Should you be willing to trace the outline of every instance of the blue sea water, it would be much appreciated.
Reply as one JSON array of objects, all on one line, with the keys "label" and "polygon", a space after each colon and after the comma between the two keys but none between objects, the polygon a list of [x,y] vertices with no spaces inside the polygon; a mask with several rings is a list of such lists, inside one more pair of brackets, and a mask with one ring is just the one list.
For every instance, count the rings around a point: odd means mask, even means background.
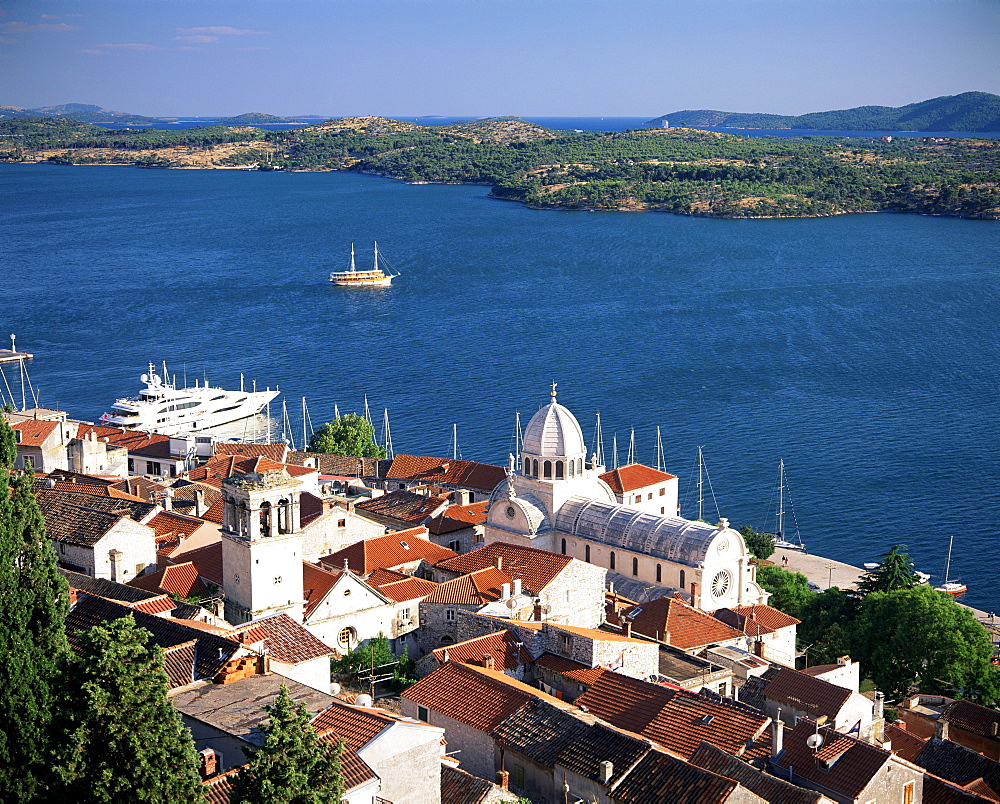
[{"label": "blue sea water", "polygon": [[[242,372],[262,385],[279,385],[294,417],[305,395],[314,423],[363,407],[366,394],[376,420],[389,408],[395,451],[450,455],[453,423],[463,458],[503,463],[510,450],[516,410],[526,422],[558,380],[559,399],[576,413],[589,440],[600,411],[608,456],[615,438],[622,463],[634,427],[637,460],[655,464],[655,427],[661,426],[667,469],[679,475],[685,515],[694,516],[693,472],[696,447],[703,446],[720,512],[736,524],[767,525],[778,459],[785,459],[795,515],[811,552],[860,565],[897,543],[908,544],[919,568],[941,577],[949,536],[955,534],[954,574],[970,585],[970,604],[997,609],[1000,452],[997,438],[1000,286],[1000,223],[884,213],[798,220],[713,220],[655,214],[536,211],[488,198],[486,187],[422,185],[345,173],[293,173],[5,165],[0,166],[0,246],[10,275],[0,286],[0,333],[16,332],[18,347],[37,355],[29,369],[46,405],[59,405],[76,417],[93,420],[118,396],[135,392],[147,362],[166,360],[174,372],[235,388]],[[402,274],[388,290],[331,287],[326,274],[345,265],[352,241],[364,255],[374,239]]]}]

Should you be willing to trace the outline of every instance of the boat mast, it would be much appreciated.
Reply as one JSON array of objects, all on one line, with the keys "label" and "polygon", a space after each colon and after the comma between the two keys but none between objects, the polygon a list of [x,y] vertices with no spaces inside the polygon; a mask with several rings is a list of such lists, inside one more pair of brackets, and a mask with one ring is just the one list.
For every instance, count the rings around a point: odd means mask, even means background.
[{"label": "boat mast", "polygon": [[630,464],[634,463],[634,455],[635,441],[634,426],[630,433],[630,440],[626,464]]},{"label": "boat mast", "polygon": [[457,423],[453,423],[453,451],[453,460],[458,460],[457,430]]},{"label": "boat mast", "polygon": [[394,458],[394,453],[390,429],[388,412],[387,408],[384,408],[383,437],[384,435],[384,446],[386,453],[386,457],[390,460]]},{"label": "boat mast", "polygon": [[656,467],[658,471],[664,471],[665,461],[660,426],[657,424],[656,437],[656,445],[657,463]]},{"label": "boat mast", "polygon": [[514,443],[515,467],[519,469],[521,468],[522,452],[522,431],[519,411],[516,411],[513,437]]},{"label": "boat mast", "polygon": [[950,579],[950,564],[951,560],[952,550],[954,536],[953,533],[950,537],[948,554],[946,563],[945,576],[945,584],[949,583]]},{"label": "boat mast", "polygon": [[373,270],[378,272],[379,268],[379,264],[378,266],[379,258],[377,244],[376,240],[374,243],[374,255]]},{"label": "boat mast", "polygon": [[783,509],[784,487],[784,470],[783,459],[779,459],[778,494],[777,523],[776,533],[778,541],[783,539],[783,527],[784,513]]},{"label": "boat mast", "polygon": [[698,479],[697,483],[698,497],[698,519],[703,520],[703,471],[704,465],[702,448],[700,445],[697,449],[698,453]]},{"label": "boat mast", "polygon": [[349,272],[353,272],[356,270],[355,265],[355,254],[354,245],[352,242],[351,247],[351,252]]},{"label": "boat mast", "polygon": [[593,451],[594,452],[596,464],[593,468],[604,465],[604,461],[603,444],[600,413],[596,413],[595,442],[595,447]]},{"label": "boat mast", "polygon": [[619,465],[618,463],[617,442],[617,434],[616,431],[613,435],[613,442],[612,446],[613,454],[613,469],[617,469]]}]

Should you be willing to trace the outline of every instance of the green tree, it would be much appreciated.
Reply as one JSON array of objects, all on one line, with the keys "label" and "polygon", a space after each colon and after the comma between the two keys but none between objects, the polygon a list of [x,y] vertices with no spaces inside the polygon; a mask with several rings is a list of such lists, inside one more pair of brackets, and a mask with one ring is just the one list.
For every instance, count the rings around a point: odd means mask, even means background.
[{"label": "green tree", "polygon": [[919,583],[919,579],[914,570],[910,559],[905,550],[907,545],[897,544],[881,556],[882,561],[874,568],[865,573],[857,583],[857,587],[863,596],[874,592],[885,592],[912,588]]},{"label": "green tree", "polygon": [[266,708],[271,720],[263,730],[266,736],[262,746],[249,752],[249,762],[234,776],[230,798],[232,804],[334,804],[339,804],[344,794],[344,783],[339,760],[344,743],[321,743],[310,721],[309,714],[303,706],[296,704],[283,684],[274,704]]},{"label": "green tree", "polygon": [[816,593],[809,588],[806,576],[800,573],[794,573],[773,565],[759,565],[757,569],[757,582],[773,595],[768,602],[773,607],[801,620],[812,599],[816,597]]},{"label": "green tree", "polygon": [[743,526],[738,530],[743,537],[749,552],[759,559],[768,559],[775,551],[774,538],[772,534],[756,531],[752,526]]},{"label": "green tree", "polygon": [[374,427],[363,417],[354,413],[340,415],[332,422],[326,422],[312,434],[309,444],[309,451],[321,453],[348,456],[376,458],[386,458],[386,450],[374,441]]},{"label": "green tree", "polygon": [[373,666],[383,670],[376,672],[376,677],[392,674],[392,679],[384,682],[392,691],[399,692],[414,681],[414,663],[405,647],[401,655],[394,654],[390,648],[388,638],[380,633],[376,638],[359,645],[342,658],[331,663],[333,671],[341,674],[368,677]]},{"label": "green tree", "polygon": [[198,758],[190,733],[167,697],[168,680],[164,670],[163,652],[157,644],[147,644],[150,635],[136,625],[130,616],[88,629],[78,636],[76,659],[67,663],[56,719],[60,741],[56,768],[61,781],[59,799],[77,802],[203,802],[204,791],[198,770]]},{"label": "green tree", "polygon": [[67,584],[56,568],[56,558],[33,493],[34,476],[30,471],[17,476],[11,470],[17,453],[13,430],[0,416],[0,801],[30,800],[42,795],[49,772],[49,729],[54,705],[51,692],[60,661],[67,651],[64,622],[68,606]]},{"label": "green tree", "polygon": [[959,605],[947,595],[935,591],[926,584],[911,588],[886,592],[872,592],[861,602],[861,612],[852,641],[853,656],[861,661],[878,687],[898,699],[907,694],[915,684],[922,693],[949,695],[972,699],[990,707],[1000,701],[1000,671],[991,664],[993,649],[990,635],[969,610]]}]

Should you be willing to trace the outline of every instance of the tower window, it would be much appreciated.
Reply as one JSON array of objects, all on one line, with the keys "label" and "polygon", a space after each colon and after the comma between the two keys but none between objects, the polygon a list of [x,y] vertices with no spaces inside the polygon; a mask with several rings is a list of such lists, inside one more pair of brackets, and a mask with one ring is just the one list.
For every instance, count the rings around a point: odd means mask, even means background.
[{"label": "tower window", "polygon": [[564,465],[563,461],[557,461],[555,465],[555,475],[556,479],[564,479]]},{"label": "tower window", "polygon": [[610,569],[614,570],[616,567],[616,559],[614,551],[610,552],[610,557],[609,561],[610,565]]},{"label": "tower window", "polygon": [[656,566],[656,582],[661,582],[662,578],[662,567],[659,563]]},{"label": "tower window", "polygon": [[686,587],[685,580],[685,571],[682,569],[679,574],[679,586],[682,590]]},{"label": "tower window", "polygon": [[639,572],[639,565],[637,557],[633,557],[632,562],[632,572],[633,576],[638,576]]},{"label": "tower window", "polygon": [[565,538],[564,537],[561,541],[561,553],[562,555],[566,555],[567,543]]},{"label": "tower window", "polygon": [[532,476],[536,478],[539,476],[538,471],[538,460],[533,458],[532,463]]},{"label": "tower window", "polygon": [[588,543],[585,547],[585,560],[588,564],[591,560],[591,548]]},{"label": "tower window", "polygon": [[552,461],[546,460],[543,464],[543,475],[545,479],[552,479]]}]

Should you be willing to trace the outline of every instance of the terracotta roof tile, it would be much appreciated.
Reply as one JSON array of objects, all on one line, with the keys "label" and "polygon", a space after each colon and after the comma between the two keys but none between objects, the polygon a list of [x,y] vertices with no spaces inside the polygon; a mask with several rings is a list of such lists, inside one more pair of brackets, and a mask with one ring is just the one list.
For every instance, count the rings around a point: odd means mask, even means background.
[{"label": "terracotta roof tile", "polygon": [[152,457],[165,458],[171,457],[169,447],[170,436],[136,430],[126,430],[122,432],[123,428],[111,427],[100,425],[79,425],[77,437],[82,439],[93,432],[97,438],[107,438],[109,443],[116,446],[125,447],[129,453]]},{"label": "terracotta roof tile", "polygon": [[557,760],[558,765],[592,781],[599,781],[602,761],[610,761],[612,765],[611,785],[615,784],[624,777],[631,774],[636,763],[650,751],[650,743],[635,735],[626,733],[607,724],[598,722],[590,725],[583,733],[579,734],[560,751]]},{"label": "terracotta roof tile", "polygon": [[948,704],[942,712],[940,718],[941,722],[947,722],[957,727],[981,736],[997,739],[998,727],[1000,727],[1000,711],[983,707],[964,699],[959,699]]},{"label": "terracotta roof tile", "polygon": [[541,699],[556,702],[554,698],[513,679],[501,672],[456,662],[448,662],[405,690],[402,697],[473,728],[490,733],[508,718],[532,700]]},{"label": "terracotta roof tile", "polygon": [[199,574],[193,563],[187,561],[182,563],[169,565],[161,570],[136,577],[130,581],[128,585],[154,592],[159,591],[186,599],[193,596],[203,596],[207,591],[199,578]]},{"label": "terracotta roof tile", "polygon": [[[442,764],[441,773],[441,804],[482,804],[487,800],[498,803],[499,799],[487,798],[496,793],[498,789],[494,784],[471,774],[458,767],[447,764]],[[518,801],[516,795],[508,794],[510,798],[502,800]]]},{"label": "terracotta roof tile", "polygon": [[192,638],[191,640],[164,648],[164,668],[169,680],[169,687],[172,689],[186,685],[196,680],[197,674],[196,662],[197,640]]},{"label": "terracotta roof tile", "polygon": [[433,653],[439,662],[453,661],[485,667],[483,657],[488,654],[493,658],[494,669],[514,670],[531,662],[532,658],[515,632],[505,630],[450,645],[444,648],[435,649]]},{"label": "terracotta roof tile", "polygon": [[826,717],[832,722],[852,695],[851,690],[841,687],[823,679],[810,676],[787,667],[782,667],[763,691],[767,699],[789,705],[814,717]]},{"label": "terracotta roof tile", "polygon": [[166,594],[162,594],[152,598],[145,600],[128,604],[131,609],[154,615],[176,610],[178,604]]},{"label": "terracotta roof tile", "polygon": [[136,501],[115,499],[103,496],[44,488],[36,491],[36,496],[45,524],[46,534],[52,539],[69,544],[84,546],[94,546],[120,519],[127,518],[139,522],[147,518],[156,510],[156,506]]},{"label": "terracotta roof tile", "polygon": [[572,709],[554,706],[546,700],[536,699],[529,702],[496,727],[492,735],[503,747],[515,750],[541,765],[552,767],[558,759],[561,752],[570,744],[584,735],[590,729],[590,723],[586,721]]},{"label": "terracotta roof tile", "polygon": [[60,423],[56,421],[27,419],[10,424],[16,432],[17,446],[36,447],[42,447],[47,439],[59,428]]},{"label": "terracotta roof tile", "polygon": [[815,722],[807,718],[800,718],[792,730],[786,729],[783,740],[784,750],[774,762],[786,771],[790,766],[794,768],[795,776],[816,782],[826,789],[853,799],[858,797],[891,756],[888,751],[824,727],[818,729],[824,741],[821,751],[827,749],[824,757],[836,751],[832,764],[825,762],[806,744],[806,740],[817,731]]},{"label": "terracotta roof tile", "polygon": [[899,724],[887,723],[884,728],[885,739],[891,743],[891,750],[907,761],[913,761],[926,744],[926,740],[917,736],[903,728]]},{"label": "terracotta roof tile", "polygon": [[978,804],[982,802],[992,802],[997,800],[996,795],[981,796],[977,793],[945,780],[930,773],[924,773],[922,799],[923,804]]},{"label": "terracotta roof tile", "polygon": [[486,510],[490,501],[483,501],[469,505],[452,505],[428,523],[428,530],[435,535],[441,535],[483,524],[486,518]]},{"label": "terracotta roof tile", "polygon": [[473,572],[488,567],[495,567],[499,558],[501,568],[510,578],[522,580],[523,586],[535,594],[546,588],[574,559],[568,556],[557,554],[542,550],[501,542],[495,542],[464,554],[439,562],[437,566],[443,570],[463,574]]},{"label": "terracotta roof tile", "polygon": [[224,521],[224,504],[221,496],[215,503],[211,504],[202,517],[204,519],[221,525]]},{"label": "terracotta roof tile", "polygon": [[384,596],[396,602],[402,603],[423,600],[435,591],[437,584],[421,578],[411,577],[377,585],[372,583],[370,576],[366,582],[375,588]]},{"label": "terracotta roof tile", "polygon": [[511,584],[510,576],[494,568],[488,567],[441,583],[425,598],[424,602],[470,606],[480,606],[500,599],[503,584]]},{"label": "terracotta roof tile", "polygon": [[772,633],[782,628],[799,625],[801,621],[766,604],[756,604],[749,606],[739,606],[721,609],[715,612],[715,617],[734,628],[749,635],[754,636]]},{"label": "terracotta roof tile", "polygon": [[659,751],[649,751],[613,792],[613,800],[622,804],[654,804],[658,802],[676,802],[680,804],[715,804],[726,800],[738,786],[737,782]]},{"label": "terracotta roof tile", "polygon": [[341,573],[324,567],[304,562],[303,572],[304,613],[307,618],[316,608],[340,577]]},{"label": "terracotta roof tile", "polygon": [[269,655],[277,661],[288,664],[296,664],[314,659],[332,656],[336,651],[311,634],[308,630],[285,613],[281,613],[257,620],[230,632],[229,636],[235,638],[248,637],[250,642],[255,643],[263,640]]},{"label": "terracotta roof tile", "polygon": [[242,458],[255,457],[265,457],[277,463],[284,463],[288,454],[288,444],[260,444],[229,442],[218,442],[213,445],[214,456],[237,456]]},{"label": "terracotta roof tile", "polygon": [[948,740],[933,737],[928,740],[912,762],[931,773],[955,784],[965,787],[978,780],[982,780],[1000,801],[1000,763],[981,755],[970,749]]},{"label": "terracotta roof tile", "polygon": [[312,721],[313,726],[321,736],[332,732],[348,746],[356,750],[364,746],[384,730],[397,722],[394,718],[380,714],[369,708],[360,708],[336,700],[326,709],[317,714]]},{"label": "terracotta roof tile", "polygon": [[598,679],[603,671],[600,667],[592,668],[587,665],[547,652],[540,655],[534,662],[536,666],[577,681],[587,687]]},{"label": "terracotta roof tile", "polygon": [[161,511],[148,522],[149,526],[153,528],[158,539],[167,542],[180,541],[188,537],[204,525],[204,521],[190,517],[171,511]]},{"label": "terracotta roof tile", "polygon": [[668,689],[604,670],[575,703],[614,725],[655,741],[681,756],[690,756],[702,741],[708,741],[739,757],[764,730],[770,719],[753,713],[747,708],[736,708],[682,690]]},{"label": "terracotta roof tile", "polygon": [[407,480],[418,480],[422,482],[455,486],[488,493],[507,477],[504,467],[471,461],[412,455],[396,455],[385,475],[386,479]]},{"label": "terracotta roof tile", "polygon": [[90,595],[126,603],[138,602],[159,597],[154,593],[104,579],[96,578],[61,568],[57,570],[65,577],[71,588]]},{"label": "terracotta roof tile", "polygon": [[360,541],[320,559],[321,562],[338,569],[343,568],[345,560],[349,569],[361,575],[368,575],[378,569],[386,569],[403,566],[421,560],[434,564],[457,554],[428,540],[428,530],[424,527],[417,527]]},{"label": "terracotta roof tile", "polygon": [[743,637],[743,632],[735,629],[712,616],[674,597],[664,597],[631,606],[623,610],[621,616],[623,620],[631,621],[633,632],[657,639],[685,651],[695,648],[729,641]]},{"label": "terracotta roof tile", "polygon": [[707,742],[702,742],[689,759],[692,764],[721,775],[738,783],[766,801],[781,804],[818,804],[823,798],[822,794],[798,786],[761,771],[740,759]]},{"label": "terracotta roof tile", "polygon": [[372,515],[383,517],[412,525],[421,525],[434,516],[447,505],[447,498],[442,496],[427,496],[404,490],[400,490],[357,503],[355,510]]},{"label": "terracotta roof tile", "polygon": [[315,460],[319,471],[324,474],[328,474],[355,477],[368,477],[377,475],[377,460],[372,458],[363,458],[351,456],[342,456],[302,451],[290,451],[285,462],[292,464],[304,465],[305,461],[310,459]]},{"label": "terracotta roof tile", "polygon": [[608,484],[614,493],[620,494],[632,491],[677,478],[673,475],[638,463],[632,463],[607,472],[599,476],[601,480]]},{"label": "terracotta roof tile", "polygon": [[222,545],[220,541],[175,555],[171,558],[175,563],[188,562],[193,564],[199,576],[209,582],[221,587],[224,579],[222,556]]}]

